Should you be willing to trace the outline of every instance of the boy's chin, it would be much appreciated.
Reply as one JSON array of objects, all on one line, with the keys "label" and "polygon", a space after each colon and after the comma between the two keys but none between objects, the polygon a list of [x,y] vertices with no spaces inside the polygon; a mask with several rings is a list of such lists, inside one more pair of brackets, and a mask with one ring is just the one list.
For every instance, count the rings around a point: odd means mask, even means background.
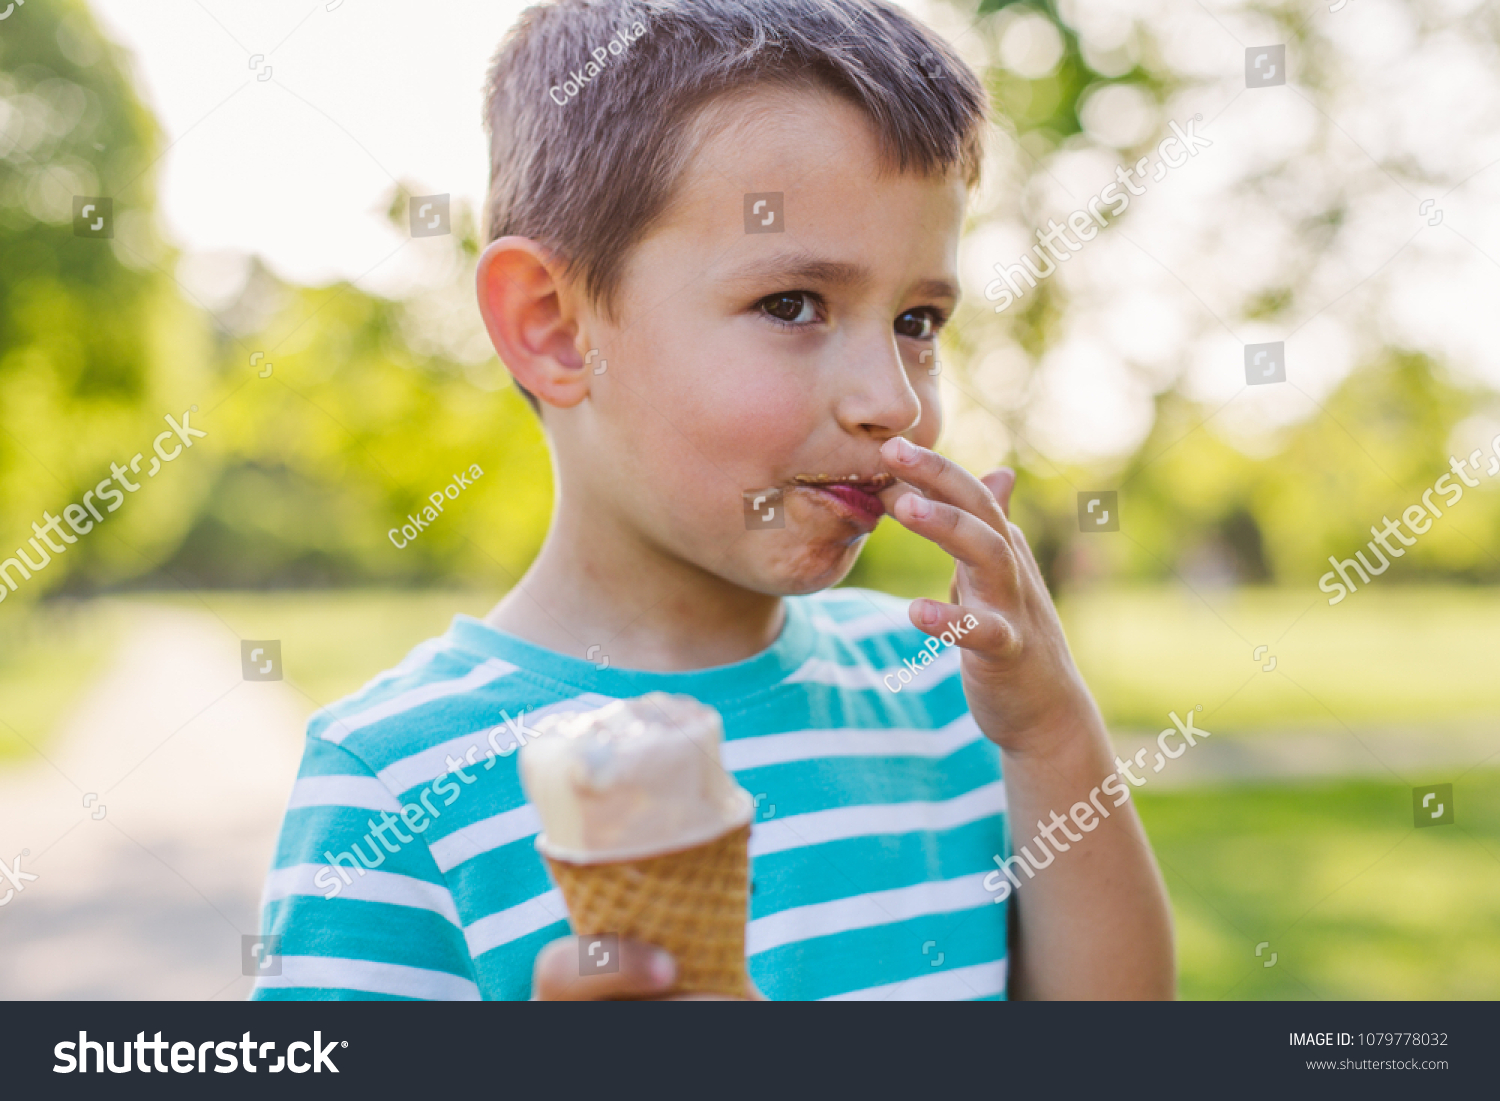
[{"label": "boy's chin", "polygon": [[777,548],[779,552],[764,557],[750,565],[756,579],[749,587],[764,593],[780,596],[802,595],[827,589],[841,582],[854,566],[866,536],[849,544],[843,544]]}]

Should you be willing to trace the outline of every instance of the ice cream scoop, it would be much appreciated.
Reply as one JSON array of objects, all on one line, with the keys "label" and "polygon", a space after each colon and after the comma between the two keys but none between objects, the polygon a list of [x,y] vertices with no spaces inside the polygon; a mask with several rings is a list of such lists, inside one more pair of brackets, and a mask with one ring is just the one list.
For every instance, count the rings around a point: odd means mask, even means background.
[{"label": "ice cream scoop", "polygon": [[520,750],[522,783],[544,826],[536,846],[547,857],[579,864],[633,860],[694,847],[748,823],[754,814],[753,800],[724,770],[720,762],[721,722],[716,711],[687,696],[655,692],[638,698],[616,701],[592,712],[552,714],[534,724],[538,735]]}]

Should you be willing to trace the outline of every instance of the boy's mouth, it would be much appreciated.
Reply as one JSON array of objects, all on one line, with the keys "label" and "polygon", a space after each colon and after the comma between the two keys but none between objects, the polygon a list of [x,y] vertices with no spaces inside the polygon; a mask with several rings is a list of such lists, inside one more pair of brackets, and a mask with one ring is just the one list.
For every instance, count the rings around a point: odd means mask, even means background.
[{"label": "boy's mouth", "polygon": [[834,507],[835,512],[873,527],[885,513],[885,506],[877,495],[897,483],[895,477],[885,472],[866,475],[796,475],[791,480],[792,487],[810,489]]}]

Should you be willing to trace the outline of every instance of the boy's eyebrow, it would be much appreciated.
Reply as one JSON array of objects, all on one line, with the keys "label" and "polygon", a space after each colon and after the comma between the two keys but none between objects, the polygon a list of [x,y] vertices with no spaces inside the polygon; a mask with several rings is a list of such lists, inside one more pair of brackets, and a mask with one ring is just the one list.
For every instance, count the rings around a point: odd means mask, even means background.
[{"label": "boy's eyebrow", "polygon": [[938,279],[927,279],[919,282],[912,289],[912,294],[919,297],[940,298],[958,300],[961,296],[960,292],[954,284],[946,280]]},{"label": "boy's eyebrow", "polygon": [[804,252],[798,252],[754,260],[728,273],[731,280],[744,282],[774,280],[793,282],[815,282],[827,285],[855,287],[868,283],[873,277],[872,271],[862,264],[823,259]]},{"label": "boy's eyebrow", "polygon": [[[755,260],[729,272],[726,278],[736,282],[782,281],[789,284],[808,283],[845,287],[859,287],[873,281],[873,272],[863,264],[823,259],[806,253],[793,254]],[[912,288],[911,293],[920,296],[958,299],[959,292],[951,282],[941,279],[924,279]]]}]

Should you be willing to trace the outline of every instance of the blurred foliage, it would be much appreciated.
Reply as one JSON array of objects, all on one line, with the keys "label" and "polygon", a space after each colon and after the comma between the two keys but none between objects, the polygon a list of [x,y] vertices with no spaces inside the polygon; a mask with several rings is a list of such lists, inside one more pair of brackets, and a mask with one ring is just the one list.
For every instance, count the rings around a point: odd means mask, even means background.
[{"label": "blurred foliage", "polygon": [[[171,260],[154,232],[152,170],[162,142],[154,121],[135,94],[124,55],[100,37],[82,0],[17,8],[0,40],[0,399],[0,556],[9,557],[46,510],[58,512],[139,451],[147,453],[165,414],[180,415],[198,391],[205,363],[202,318],[182,301],[163,265]],[[18,594],[25,600],[61,585],[69,574],[105,579],[137,575],[169,552],[203,496],[205,469],[191,461],[177,463],[139,502],[133,495],[88,538],[73,545]],[[76,237],[72,228],[74,195],[113,197],[115,222],[112,240]]]},{"label": "blurred foliage", "polygon": [[64,715],[75,706],[82,693],[103,670],[130,626],[129,617],[106,602],[56,599],[41,605],[8,607],[0,616],[0,766],[34,756],[44,749]]},{"label": "blurred foliage", "polygon": [[[0,37],[0,255],[0,549],[24,544],[45,512],[58,513],[139,452],[148,460],[163,417],[192,409],[192,425],[208,434],[137,492],[7,598],[13,610],[47,592],[85,593],[128,583],[156,587],[347,585],[373,580],[407,585],[470,577],[507,585],[520,576],[541,541],[550,504],[550,475],[538,423],[493,360],[481,368],[453,356],[442,342],[452,325],[433,293],[399,302],[372,296],[347,283],[318,287],[287,286],[253,262],[235,301],[211,315],[195,306],[171,276],[177,257],[155,236],[151,171],[162,143],[133,87],[127,58],[100,35],[82,1],[26,7]],[[451,252],[440,296],[474,314],[469,288],[477,245],[472,214],[454,210],[455,234],[413,244]],[[71,229],[74,194],[113,197],[116,223],[113,240],[76,237]],[[416,538],[400,549],[388,538],[461,473],[472,483]],[[405,189],[392,195],[391,221],[405,227]]]},{"label": "blurred foliage", "polygon": [[[538,422],[513,388],[475,384],[458,363],[415,350],[403,331],[408,305],[373,297],[345,284],[321,288],[282,287],[261,271],[247,283],[279,304],[260,333],[226,341],[220,361],[222,399],[204,423],[216,425],[217,474],[209,499],[156,579],[195,587],[324,586],[381,581],[425,585],[441,579],[485,579],[507,586],[521,575],[540,543],[550,505],[550,473]],[[460,473],[470,482],[415,539],[408,540],[398,532]],[[250,365],[251,350],[265,349],[257,369]],[[462,248],[456,238],[440,238],[441,247]]]},{"label": "blurred foliage", "polygon": [[[1347,559],[1371,540],[1371,526],[1384,527],[1382,517],[1396,518],[1450,468],[1450,458],[1482,449],[1481,470],[1492,456],[1490,433],[1454,431],[1494,400],[1492,395],[1445,380],[1439,366],[1419,353],[1390,350],[1384,358],[1352,372],[1313,416],[1285,430],[1275,452],[1264,459],[1251,456],[1203,426],[1213,413],[1170,391],[1158,396],[1156,420],[1150,435],[1117,476],[1122,539],[1080,536],[1075,522],[1077,490],[1093,480],[1085,470],[1028,469],[1016,492],[1016,516],[1024,528],[1066,537],[1071,545],[1058,579],[1077,581],[1105,574],[1159,580],[1176,576],[1195,586],[1272,582],[1303,585],[1316,598],[1318,578],[1330,569],[1329,556]],[[1480,475],[1480,485],[1465,492],[1376,584],[1385,585],[1440,578],[1492,582],[1500,576],[1500,479]]]},{"label": "blurred foliage", "polygon": [[[55,514],[149,444],[167,416],[195,406],[194,425],[210,434],[8,599],[13,608],[51,591],[78,594],[125,586],[204,588],[451,584],[506,587],[521,575],[543,538],[551,504],[550,466],[539,425],[483,341],[470,286],[478,242],[472,213],[456,206],[453,235],[407,242],[438,267],[426,290],[392,301],[348,284],[289,286],[252,260],[236,297],[209,313],[174,282],[175,257],[154,228],[153,171],[161,136],[133,89],[128,58],[99,35],[82,0],[26,7],[0,40],[0,252],[0,549],[21,545],[45,510]],[[1055,590],[1109,576],[1151,581],[1177,576],[1196,586],[1240,582],[1293,583],[1315,591],[1329,555],[1350,556],[1382,515],[1395,516],[1445,471],[1454,428],[1493,399],[1449,380],[1442,365],[1413,350],[1390,349],[1351,373],[1312,417],[1285,429],[1267,454],[1251,455],[1211,429],[1213,413],[1169,386],[1157,395],[1155,425],[1139,449],[1103,481],[1096,470],[1057,468],[1023,447],[1012,460],[1021,471],[1015,512]],[[1136,84],[1158,102],[1182,81],[1159,62],[1148,28],[1137,27],[1130,51],[1102,59],[1051,6],[987,2],[971,12],[978,35],[993,47],[1013,20],[1047,18],[1056,29],[1062,57],[1048,73],[1031,80],[994,63],[985,76],[1032,176],[1051,152],[1080,139],[1079,106],[1091,91],[1115,81]],[[1489,550],[1500,530],[1500,496],[1488,487],[1470,493],[1381,581],[1500,579],[1500,560]],[[1026,297],[997,330],[960,317],[944,339],[958,379],[978,347],[1009,339],[1034,363],[1057,337],[1068,306],[1056,279]],[[850,581],[909,595],[945,593],[950,567],[939,551],[890,523],[873,535]],[[1095,483],[1119,486],[1124,538],[1079,537],[1075,490]],[[484,472],[404,549],[388,538],[461,470]],[[106,242],[72,235],[72,195],[103,194],[115,199],[116,236]],[[1276,315],[1294,296],[1294,287],[1245,303],[1245,316]],[[391,194],[390,219],[404,233],[409,188]],[[1487,439],[1455,441],[1463,454]],[[1007,421],[1019,406],[991,411]]]},{"label": "blurred foliage", "polygon": [[[1044,280],[999,319],[985,304],[966,303],[943,335],[943,362],[952,372],[950,426],[967,416],[999,424],[1011,455],[969,447],[962,457],[973,464],[1006,461],[1019,472],[1013,507],[1054,593],[1107,576],[1148,582],[1175,577],[1192,586],[1277,583],[1307,586],[1314,597],[1331,555],[1348,559],[1371,538],[1370,526],[1396,517],[1449,469],[1450,452],[1462,458],[1478,447],[1487,465],[1500,419],[1495,393],[1453,380],[1445,364],[1416,349],[1386,347],[1365,358],[1308,417],[1261,440],[1238,440],[1213,422],[1220,410],[1190,400],[1177,380],[1155,383],[1155,417],[1150,431],[1133,453],[1117,463],[1088,466],[1053,462],[1026,444],[1025,415],[1041,389],[1036,384],[1040,361],[1059,343],[1072,318],[1064,280]],[[1164,29],[1136,20],[1121,45],[1102,52],[1075,31],[1078,1],[951,0],[989,60],[985,76],[994,101],[998,141],[1012,162],[999,210],[972,219],[971,230],[997,214],[1019,214],[1022,224],[1042,224],[1048,215],[1037,199],[1053,155],[1098,144],[1081,130],[1081,108],[1092,94],[1112,84],[1130,84],[1159,106],[1192,82],[1168,67],[1155,36]],[[1379,582],[1384,585],[1440,580],[1500,581],[1500,478],[1482,478]],[[933,593],[929,558],[910,539],[874,537],[853,581],[906,577],[903,594]],[[1016,22],[1044,20],[1055,29],[1061,56],[1048,72],[1029,78],[1006,65],[1003,43]],[[1287,8],[1265,8],[1298,47],[1303,83],[1312,95],[1325,95],[1331,48],[1305,15]],[[1079,490],[1118,488],[1122,539],[1080,535],[1075,514]],[[1265,287],[1240,305],[1239,317],[1264,321],[1289,316],[1311,273],[1298,272],[1289,285]],[[1024,369],[990,387],[972,373],[987,351],[1009,345],[1023,352]],[[1326,246],[1344,227],[1343,197],[1334,190],[1330,209],[1299,228]],[[1294,168],[1284,164],[1253,175],[1240,186],[1262,191]],[[1104,150],[1128,165],[1158,140],[1155,131],[1137,144]]]}]

